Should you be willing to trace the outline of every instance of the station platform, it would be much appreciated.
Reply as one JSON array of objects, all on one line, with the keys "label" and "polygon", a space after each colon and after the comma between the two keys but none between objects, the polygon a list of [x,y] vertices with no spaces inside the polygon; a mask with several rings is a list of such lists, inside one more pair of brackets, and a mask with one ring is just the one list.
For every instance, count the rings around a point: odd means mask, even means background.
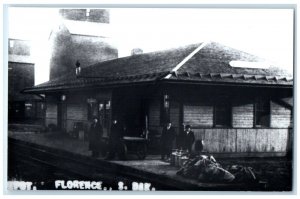
[{"label": "station platform", "polygon": [[[161,161],[159,155],[148,155],[144,160],[140,160],[133,155],[126,160],[120,160],[116,159],[107,161],[102,156],[96,159],[91,156],[91,151],[88,150],[88,141],[83,141],[57,133],[41,133],[33,132],[9,131],[7,135],[11,138],[29,143],[35,144],[57,150],[71,153],[79,158],[84,158],[91,161],[97,161],[115,169],[125,173],[133,173],[139,176],[145,176],[150,180],[159,180],[167,184],[179,187],[183,190],[188,190],[193,191],[197,190],[201,191],[214,190],[228,191],[247,190],[247,184],[239,184],[207,183],[202,183],[192,179],[188,179],[181,176],[176,175],[176,173],[179,169],[178,167],[172,166],[167,162]],[[271,163],[274,168],[270,168],[267,172],[261,173],[262,175],[266,174],[274,176],[273,169],[275,173],[279,170],[275,170],[274,164]],[[234,163],[235,160],[220,160],[221,165],[226,164]],[[252,162],[258,165],[260,160],[251,160]],[[279,166],[281,170],[286,168]],[[271,164],[269,162],[265,162],[265,164]],[[261,170],[256,172],[263,172]],[[284,173],[290,172],[288,170]],[[285,161],[283,164],[286,165]]]}]

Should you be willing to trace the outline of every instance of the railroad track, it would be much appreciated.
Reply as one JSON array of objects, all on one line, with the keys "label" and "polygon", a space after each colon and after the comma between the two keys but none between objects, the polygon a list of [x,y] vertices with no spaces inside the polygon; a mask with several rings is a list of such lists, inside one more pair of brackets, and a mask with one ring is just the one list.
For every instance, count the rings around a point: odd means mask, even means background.
[{"label": "railroad track", "polygon": [[[102,181],[110,186],[114,185],[114,191],[118,188],[117,186],[120,181],[129,186],[130,191],[132,182],[136,182],[151,183],[151,186],[158,190],[177,190],[200,191],[251,191],[249,190],[257,191],[257,190],[261,191],[265,188],[244,184],[224,184],[202,183],[192,183],[184,178],[180,180],[166,176],[144,171],[103,160],[93,158],[56,149],[47,147],[10,138],[8,140],[9,153],[8,159],[13,161],[8,162],[21,162],[28,164],[36,164],[42,167],[50,168],[48,170],[55,172],[57,171],[61,174],[60,178],[55,180],[64,180],[73,179],[95,181]],[[13,163],[8,166],[10,167],[14,167]],[[55,178],[55,175],[49,177]]]},{"label": "railroad track", "polygon": [[[54,172],[57,171],[64,174],[65,180],[70,178],[81,180],[98,181],[102,181],[106,184],[113,185],[117,188],[118,182],[122,182],[130,187],[133,182],[138,182],[150,183],[157,190],[179,190],[180,187],[168,185],[158,179],[153,181],[146,176],[138,172],[135,172],[127,168],[123,168],[123,166],[114,164],[107,161],[92,158],[79,155],[75,155],[69,152],[61,151],[46,147],[30,143],[25,142],[11,138],[8,138],[8,145],[9,163],[9,167],[14,167],[14,164],[32,164],[47,168]],[[60,178],[59,180],[64,180]]]}]

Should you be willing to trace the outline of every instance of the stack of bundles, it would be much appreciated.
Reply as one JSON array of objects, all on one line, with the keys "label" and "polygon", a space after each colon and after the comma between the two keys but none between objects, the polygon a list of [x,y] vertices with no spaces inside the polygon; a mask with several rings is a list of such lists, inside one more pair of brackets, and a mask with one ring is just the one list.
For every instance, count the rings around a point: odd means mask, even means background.
[{"label": "stack of bundles", "polygon": [[208,156],[202,155],[200,156],[186,161],[182,168],[176,174],[181,175],[190,178],[195,179],[201,182],[217,182],[219,183],[230,182],[234,181],[235,178],[233,174],[222,168],[220,164],[216,162],[216,160],[212,157],[214,156]]},{"label": "stack of bundles", "polygon": [[170,164],[174,166],[178,166],[182,167],[187,160],[188,160],[188,152],[183,150],[174,149],[172,153],[171,152]]}]

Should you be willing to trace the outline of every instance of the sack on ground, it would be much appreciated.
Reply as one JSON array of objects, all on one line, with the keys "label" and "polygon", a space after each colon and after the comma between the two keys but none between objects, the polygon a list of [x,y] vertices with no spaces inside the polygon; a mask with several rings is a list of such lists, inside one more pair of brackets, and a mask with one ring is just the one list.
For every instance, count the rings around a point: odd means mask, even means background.
[{"label": "sack on ground", "polygon": [[181,175],[189,178],[196,179],[199,181],[204,182],[231,182],[233,181],[235,177],[229,172],[222,168],[220,164],[215,160],[213,156],[203,156],[203,155],[196,158],[187,161],[184,165],[176,174]]},{"label": "sack on ground", "polygon": [[259,181],[258,180],[253,170],[253,168],[249,167],[247,167],[239,165],[231,165],[228,170],[235,176],[235,182],[244,183],[251,183]]}]

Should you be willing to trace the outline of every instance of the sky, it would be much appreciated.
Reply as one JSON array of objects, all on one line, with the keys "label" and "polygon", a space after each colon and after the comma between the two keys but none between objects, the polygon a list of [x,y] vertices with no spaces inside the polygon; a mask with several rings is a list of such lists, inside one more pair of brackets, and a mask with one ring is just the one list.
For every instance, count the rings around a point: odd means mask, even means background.
[{"label": "sky", "polygon": [[[110,20],[109,31],[113,45],[117,47],[119,51],[119,57],[130,55],[131,48],[141,48],[144,52],[148,52],[172,48],[194,43],[199,43],[203,41],[215,41],[223,44],[261,57],[292,72],[293,68],[293,10],[289,9],[199,9],[158,8],[154,9],[146,8],[133,8],[131,9],[120,8],[116,9],[110,9]],[[33,44],[32,50],[32,54],[36,63],[36,84],[47,81],[49,76],[49,50],[47,44],[50,32],[60,21],[56,8],[14,8],[10,7],[8,20],[9,30],[8,36],[14,38],[31,40]]]}]

